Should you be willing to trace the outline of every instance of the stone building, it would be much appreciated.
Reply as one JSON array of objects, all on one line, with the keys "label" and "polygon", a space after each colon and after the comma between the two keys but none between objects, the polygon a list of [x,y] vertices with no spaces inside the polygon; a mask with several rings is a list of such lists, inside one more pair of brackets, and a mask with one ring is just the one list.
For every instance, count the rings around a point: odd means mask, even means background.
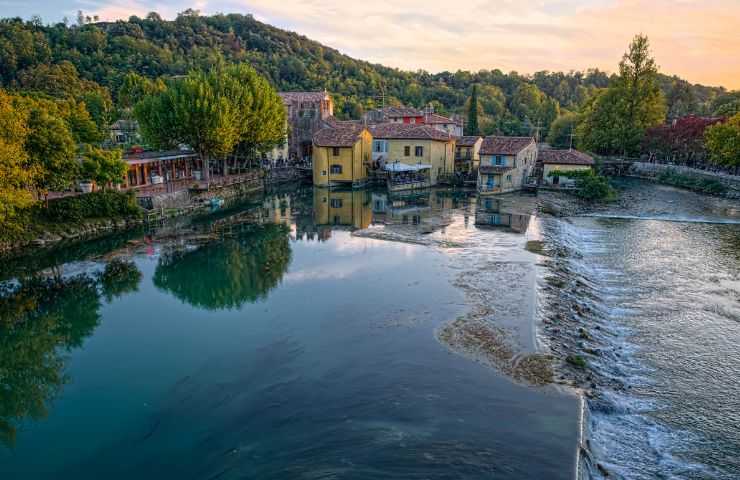
[{"label": "stone building", "polygon": [[310,162],[312,155],[313,135],[324,127],[324,122],[333,115],[333,102],[329,94],[325,91],[319,92],[279,92],[285,106],[289,129],[288,140],[288,154],[290,159],[301,162]]}]

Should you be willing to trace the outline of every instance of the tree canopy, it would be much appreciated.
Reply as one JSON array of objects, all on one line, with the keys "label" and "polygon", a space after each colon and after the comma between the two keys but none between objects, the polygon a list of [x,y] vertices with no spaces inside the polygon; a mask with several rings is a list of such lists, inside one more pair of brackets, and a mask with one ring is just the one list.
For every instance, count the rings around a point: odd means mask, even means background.
[{"label": "tree canopy", "polygon": [[582,146],[595,152],[609,154],[633,154],[638,152],[647,129],[660,124],[664,121],[666,112],[665,100],[657,81],[657,67],[650,53],[648,38],[638,34],[633,40],[619,65],[620,72],[607,89],[603,90],[588,102],[583,111],[583,120],[579,127],[578,135]]},{"label": "tree canopy", "polygon": [[[205,161],[230,154],[240,142],[255,148],[269,148],[283,141],[285,135],[286,117],[282,102],[273,88],[249,66],[243,64],[230,66],[219,63],[216,67],[208,71],[193,70],[186,77],[169,80],[163,90],[148,96],[135,105],[134,111],[144,137],[150,144],[160,148],[172,148],[182,143],[191,146]],[[209,174],[207,168],[203,175],[207,178]]]}]

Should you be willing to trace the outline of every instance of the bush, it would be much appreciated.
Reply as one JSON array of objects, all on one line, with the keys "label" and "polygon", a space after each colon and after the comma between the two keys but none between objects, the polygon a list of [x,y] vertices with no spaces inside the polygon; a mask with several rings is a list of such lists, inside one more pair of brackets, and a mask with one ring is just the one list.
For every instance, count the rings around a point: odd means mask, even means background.
[{"label": "bush", "polygon": [[47,209],[40,205],[36,206],[38,217],[49,222],[78,222],[84,219],[101,218],[117,218],[136,217],[140,215],[141,211],[132,192],[125,193],[114,191],[101,191],[72,197],[67,197],[50,201]]},{"label": "bush", "polygon": [[592,201],[601,200],[612,200],[616,195],[616,193],[609,183],[608,179],[604,176],[598,175],[590,170],[562,171],[555,170],[549,173],[549,176],[556,176],[570,178],[574,179],[576,188],[575,195],[583,199]]}]

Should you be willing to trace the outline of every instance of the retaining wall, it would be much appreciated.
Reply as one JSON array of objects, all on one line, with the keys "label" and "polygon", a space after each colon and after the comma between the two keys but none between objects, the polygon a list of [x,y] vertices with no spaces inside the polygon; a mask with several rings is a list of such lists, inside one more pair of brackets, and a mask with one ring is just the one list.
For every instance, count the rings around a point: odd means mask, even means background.
[{"label": "retaining wall", "polygon": [[719,182],[727,187],[727,192],[723,195],[732,198],[740,198],[740,176],[721,173],[710,172],[693,168],[682,166],[640,162],[634,162],[631,166],[628,173],[631,176],[648,179],[654,179],[663,173],[670,172],[677,174],[695,178],[702,180],[711,180]]}]

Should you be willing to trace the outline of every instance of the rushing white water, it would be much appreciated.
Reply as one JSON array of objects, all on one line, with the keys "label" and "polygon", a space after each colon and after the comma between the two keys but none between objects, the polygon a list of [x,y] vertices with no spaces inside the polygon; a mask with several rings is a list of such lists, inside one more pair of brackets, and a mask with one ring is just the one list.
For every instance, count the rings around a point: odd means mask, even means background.
[{"label": "rushing white water", "polygon": [[577,218],[545,221],[545,234],[552,248],[562,253],[550,265],[555,276],[565,279],[554,300],[586,308],[589,314],[557,328],[562,340],[564,330],[589,332],[567,346],[570,352],[585,356],[594,395],[588,401],[587,433],[590,450],[585,469],[592,478],[697,478],[728,479],[740,477],[740,417],[738,413],[740,352],[740,222],[669,222],[647,219]]}]

